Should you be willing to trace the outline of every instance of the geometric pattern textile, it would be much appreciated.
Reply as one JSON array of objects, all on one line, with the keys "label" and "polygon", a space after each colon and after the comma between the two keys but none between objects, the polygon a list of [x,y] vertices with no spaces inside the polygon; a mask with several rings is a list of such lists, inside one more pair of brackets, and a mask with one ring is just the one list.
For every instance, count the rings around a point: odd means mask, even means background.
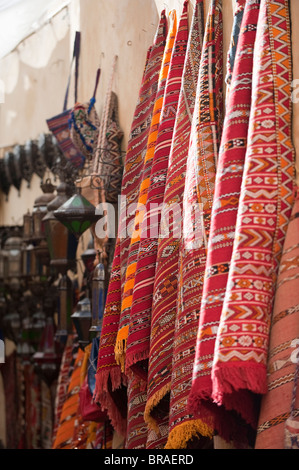
[{"label": "geometric pattern textile", "polygon": [[[268,376],[267,392],[262,399],[255,449],[273,449],[298,448],[299,444],[298,433],[299,401],[299,396],[296,392],[296,382],[298,380],[299,310],[299,262],[299,199],[297,195],[288,229],[279,270],[274,305],[274,309],[271,322],[270,343],[269,347],[267,368]],[[292,434],[288,431],[293,428]]]},{"label": "geometric pattern textile", "polygon": [[55,440],[52,447],[54,449],[70,449],[74,448],[74,439],[75,431],[78,425],[78,421],[79,417],[78,412],[81,367],[84,357],[84,352],[79,348],[76,358],[74,368],[69,384],[67,393],[60,417],[60,420]]},{"label": "geometric pattern textile", "polygon": [[[122,377],[120,368],[115,359],[114,349],[119,323],[121,308],[121,301],[127,262],[128,250],[130,242],[130,237],[127,233],[127,229],[134,215],[127,214],[126,210],[121,206],[120,211],[119,228],[111,271],[104,313],[99,349],[94,398],[105,408],[109,408],[109,418],[115,423],[113,418],[115,414],[119,417],[118,426],[125,428],[123,421],[112,399],[109,395],[108,386],[111,385],[112,390],[118,389],[122,383]],[[141,177],[149,130],[158,86],[158,82],[165,45],[167,26],[165,13],[163,10],[153,43],[148,52],[137,103],[131,127],[124,167],[121,194],[122,198],[128,206],[137,202]]]},{"label": "geometric pattern textile", "polygon": [[238,400],[238,394],[231,395],[233,391],[246,390],[260,395],[267,393],[267,355],[269,344],[269,331],[279,264],[288,224],[290,219],[294,197],[294,151],[291,135],[292,108],[291,99],[292,66],[291,57],[288,0],[261,0],[253,63],[252,102],[249,126],[248,141],[232,257],[228,278],[227,287],[216,341],[214,359],[212,370],[213,390],[213,398],[217,403],[233,409],[241,414],[248,423],[256,418],[251,416],[243,400]]},{"label": "geometric pattern textile", "polygon": [[170,21],[162,63],[159,78],[158,86],[148,138],[146,154],[145,154],[138,199],[130,242],[127,264],[125,282],[122,297],[121,311],[118,331],[115,348],[115,358],[117,362],[121,367],[122,371],[125,372],[126,350],[134,288],[138,256],[141,237],[141,231],[149,187],[152,167],[163,108],[165,100],[165,93],[174,43],[177,31],[177,20],[176,11],[174,10],[169,13]]},{"label": "geometric pattern textile", "polygon": [[244,439],[246,441],[247,437],[242,435],[238,426],[239,420],[234,421],[232,417],[222,408],[213,403],[212,396],[212,382],[211,375],[216,337],[223,305],[223,301],[227,286],[228,272],[231,261],[235,230],[245,159],[251,102],[253,57],[260,0],[246,1],[237,45],[234,66],[232,70],[229,93],[227,97],[226,110],[217,168],[214,198],[212,209],[210,236],[209,234],[206,266],[203,284],[203,292],[200,313],[200,320],[197,337],[196,355],[193,370],[193,381],[189,399],[190,407],[213,427],[220,435],[228,440]]},{"label": "geometric pattern textile", "polygon": [[[177,287],[179,251],[184,189],[189,142],[194,108],[204,32],[204,5],[202,0],[197,0],[194,9],[189,35],[176,120],[170,157],[163,205],[166,215],[162,213],[158,251],[154,293],[155,303],[154,307],[157,312],[166,312],[168,321],[172,326],[171,330],[174,335],[172,353],[176,361],[172,361],[171,388],[169,414],[169,433],[166,448],[178,448],[185,447],[188,437],[187,430],[191,428],[194,424],[186,413],[186,402],[188,394],[188,388],[187,384],[192,372],[192,355],[189,350],[190,338],[193,344],[193,336],[189,321],[182,318],[176,323]],[[167,290],[167,296],[161,296],[156,299],[156,295],[164,289],[166,281],[173,284],[173,288]],[[175,233],[178,228],[180,233]],[[163,236],[165,231],[168,236]]]},{"label": "geometric pattern textile", "polygon": [[[144,217],[142,223],[138,257],[137,261],[128,339],[126,355],[126,367],[134,365],[132,371],[136,372],[140,358],[143,361],[148,359],[150,350],[150,340],[154,342],[154,338],[150,338],[151,330],[151,319],[154,319],[155,311],[152,312],[152,305],[156,266],[160,222],[172,141],[180,93],[183,70],[188,40],[188,1],[185,0],[173,47],[165,91],[164,101],[159,126],[155,150],[152,165]],[[164,337],[166,342],[166,335],[164,329]],[[158,317],[163,315],[161,310]]]},{"label": "geometric pattern textile", "polygon": [[[175,330],[176,330],[173,360],[176,365],[175,373],[179,377],[183,373],[182,380],[174,381],[175,375],[173,375],[172,397],[181,392],[182,399],[177,406],[185,410],[185,419],[196,418],[190,425],[189,439],[200,436],[212,438],[212,429],[195,416],[192,410],[187,410],[186,406],[192,383],[192,370],[195,357],[196,342],[202,293],[203,276],[205,268],[206,256],[206,245],[210,228],[210,219],[214,190],[216,169],[222,129],[223,111],[223,31],[222,2],[218,0],[213,0],[210,5],[206,22],[199,73],[186,168],[186,175],[183,199],[183,221],[182,236],[179,251],[178,297]],[[184,432],[187,437],[187,424]]]}]

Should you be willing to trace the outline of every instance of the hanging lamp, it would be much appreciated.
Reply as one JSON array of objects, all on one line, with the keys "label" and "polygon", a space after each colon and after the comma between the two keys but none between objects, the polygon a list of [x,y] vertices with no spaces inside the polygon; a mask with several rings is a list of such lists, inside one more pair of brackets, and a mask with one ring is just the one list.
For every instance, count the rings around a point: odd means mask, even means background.
[{"label": "hanging lamp", "polygon": [[66,226],[69,231],[78,239],[85,231],[91,227],[93,223],[97,221],[101,217],[96,214],[96,210],[95,206],[88,201],[81,193],[80,190],[69,199],[60,207],[56,210],[54,212],[55,217],[62,223]]},{"label": "hanging lamp", "polygon": [[77,303],[77,307],[75,312],[73,313],[71,317],[78,335],[78,343],[82,350],[84,350],[86,346],[90,343],[89,330],[91,326],[92,320],[91,307],[91,303],[88,297],[84,298]]}]

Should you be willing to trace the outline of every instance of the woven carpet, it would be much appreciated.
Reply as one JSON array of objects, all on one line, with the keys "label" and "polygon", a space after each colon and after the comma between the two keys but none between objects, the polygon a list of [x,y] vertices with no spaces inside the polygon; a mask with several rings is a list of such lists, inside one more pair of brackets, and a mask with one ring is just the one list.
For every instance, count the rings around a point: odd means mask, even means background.
[{"label": "woven carpet", "polygon": [[279,270],[273,311],[271,323],[270,340],[268,355],[267,369],[268,375],[267,392],[262,399],[255,449],[270,449],[299,448],[298,426],[299,406],[299,397],[297,392],[298,370],[299,306],[299,269],[298,265],[299,247],[299,200],[297,195],[287,233]]},{"label": "woven carpet", "polygon": [[118,330],[121,308],[121,301],[126,271],[128,251],[130,243],[130,238],[127,231],[134,217],[134,212],[130,213],[129,207],[127,215],[126,204],[130,206],[138,202],[139,189],[147,142],[157,90],[159,77],[165,45],[167,25],[165,13],[163,10],[153,44],[148,52],[147,60],[131,128],[125,161],[121,194],[125,207],[121,206],[120,210],[119,229],[109,283],[102,328],[99,350],[94,398],[105,408],[109,408],[109,415],[112,422],[123,436],[126,432],[126,424],[110,395],[109,389],[116,390],[122,387],[122,379],[121,370],[115,360],[114,349]]},{"label": "woven carpet", "polygon": [[121,366],[123,373],[125,370],[126,348],[128,335],[135,280],[136,269],[140,243],[141,227],[144,218],[152,166],[159,129],[164,102],[166,86],[174,43],[177,31],[177,22],[176,11],[172,10],[169,14],[170,23],[166,43],[159,79],[158,89],[156,99],[154,106],[153,115],[148,138],[147,149],[145,157],[141,183],[131,239],[127,264],[126,277],[122,299],[122,303],[119,327],[115,348],[115,356],[117,363]]},{"label": "woven carpet", "polygon": [[247,139],[251,101],[251,89],[254,46],[255,42],[260,0],[255,0],[246,3],[237,45],[235,59],[226,106],[226,110],[217,168],[214,198],[212,210],[210,234],[208,244],[206,267],[204,278],[199,327],[197,336],[196,355],[193,370],[193,377],[189,400],[190,409],[204,420],[224,438],[231,440],[245,443],[248,439],[246,428],[240,429],[241,421],[226,412],[224,408],[213,403],[212,396],[212,383],[211,374],[217,330],[219,325],[227,282],[235,234],[235,229],[247,144]]},{"label": "woven carpet", "polygon": [[66,398],[62,408],[59,425],[57,431],[55,440],[52,447],[54,449],[71,449],[75,447],[74,438],[78,424],[79,391],[80,387],[80,381],[81,367],[84,357],[84,352],[79,348],[78,351],[75,362],[74,369],[71,376]]},{"label": "woven carpet", "polygon": [[[192,119],[194,108],[199,66],[203,39],[204,21],[203,2],[199,0],[195,4],[188,40],[177,112],[169,160],[161,221],[160,232],[158,243],[157,262],[155,277],[153,310],[156,318],[160,318],[163,323],[163,331],[167,334],[170,330],[172,337],[168,338],[173,342],[173,333],[176,311],[178,263],[178,252],[181,230],[182,204],[188,150]],[[181,399],[174,393],[169,419],[170,426],[168,439],[173,437],[176,433],[172,432],[172,427],[181,421],[182,406],[177,406]],[[173,374],[178,370],[182,373],[181,365],[175,362]],[[163,361],[172,362],[171,357],[165,351]],[[170,378],[168,374],[167,378],[167,391],[169,391]],[[162,386],[166,382],[161,381]]]},{"label": "woven carpet", "polygon": [[[205,240],[208,234],[210,215],[210,211],[213,195],[216,164],[221,133],[221,127],[223,107],[222,98],[223,77],[222,18],[222,1],[214,0],[210,4],[205,29],[202,52],[200,63],[195,105],[191,129],[190,142],[186,166],[186,174],[183,198],[183,222],[182,237],[179,249],[176,327],[175,346],[173,360],[175,367],[173,375],[172,397],[177,398],[181,397],[177,404],[180,415],[175,425],[180,425],[180,419],[192,419],[193,415],[186,410],[186,401],[191,385],[193,363],[195,355],[196,336],[198,327],[199,311],[202,292],[202,282],[205,264],[206,249]],[[182,436],[181,445],[185,445],[194,434],[212,437],[212,432],[204,423],[192,421],[189,426],[185,425],[185,432],[180,433],[178,428],[177,437]],[[165,372],[171,379],[172,365],[170,361]]]},{"label": "woven carpet", "polygon": [[137,374],[137,367],[141,368],[141,373],[145,373],[145,379],[147,372],[144,368],[144,361],[148,359],[150,346],[151,325],[153,292],[156,268],[158,240],[162,206],[164,196],[170,153],[179,98],[188,38],[188,1],[185,0],[175,40],[167,79],[163,106],[152,165],[144,217],[141,228],[141,237],[137,262],[128,336],[126,356],[126,368],[134,366],[132,370]]},{"label": "woven carpet", "polygon": [[287,0],[261,0],[253,63],[252,102],[249,125],[248,142],[236,226],[236,231],[224,302],[216,340],[212,370],[213,392],[214,401],[240,413],[245,420],[254,426],[256,407],[250,410],[241,394],[232,392],[242,390],[247,390],[258,395],[267,393],[267,354],[269,343],[269,331],[277,274],[287,227],[290,219],[293,201],[294,151],[291,139],[291,93],[292,69],[290,49],[289,19],[288,4]]}]

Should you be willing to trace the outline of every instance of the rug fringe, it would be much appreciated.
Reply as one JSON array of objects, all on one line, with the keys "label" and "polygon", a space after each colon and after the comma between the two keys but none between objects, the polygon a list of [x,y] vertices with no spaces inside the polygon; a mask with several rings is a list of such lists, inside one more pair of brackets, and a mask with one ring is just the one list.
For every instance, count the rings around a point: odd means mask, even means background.
[{"label": "rug fringe", "polygon": [[113,391],[119,388],[122,384],[122,376],[120,368],[117,366],[113,367],[108,370],[98,370],[95,376],[95,388],[93,396],[93,401],[100,401],[100,397],[103,393],[108,392],[108,381],[110,377]]},{"label": "rug fringe", "polygon": [[[194,416],[195,419],[200,419],[210,427],[214,429],[214,433],[217,434],[228,443],[232,443],[238,448],[244,448],[248,443],[248,436],[249,426],[252,423],[246,424],[245,419],[236,408],[236,403],[238,402],[233,401],[233,395],[231,395],[232,402],[230,407],[226,401],[225,404],[218,404],[212,401],[212,397],[205,393],[205,398],[200,398],[198,394],[193,392],[188,396],[188,402],[187,411]],[[250,401],[250,395],[242,390],[239,393],[240,399],[239,403],[243,405],[243,415],[247,413],[249,417],[251,413],[251,407],[254,403]],[[235,409],[235,413],[231,412]],[[256,427],[252,426],[252,430]]]},{"label": "rug fringe", "polygon": [[227,364],[223,367],[218,367],[212,371],[212,377],[213,387],[212,398],[214,402],[220,405],[223,404],[224,395],[233,393],[243,389],[262,395],[267,393],[267,373],[265,365],[256,365],[254,366],[243,364],[241,366],[234,364],[229,365]]},{"label": "rug fringe", "polygon": [[123,437],[126,437],[127,423],[126,419],[123,418],[118,408],[116,407],[112,398],[108,392],[104,392],[101,396],[100,404],[103,412],[105,409],[113,427],[117,433]]},{"label": "rug fringe", "polygon": [[157,392],[151,397],[148,399],[145,407],[144,416],[144,421],[147,423],[149,428],[153,430],[158,434],[159,434],[159,426],[156,420],[151,415],[152,411],[159,403],[164,397],[166,394],[170,392],[171,386],[170,384],[166,384]]},{"label": "rug fringe", "polygon": [[145,348],[147,349],[142,351],[136,352],[127,352],[126,357],[126,370],[132,367],[134,365],[135,367],[137,363],[141,361],[146,360],[149,358],[149,348]]},{"label": "rug fringe", "polygon": [[197,419],[192,419],[178,425],[172,429],[169,435],[168,440],[166,444],[165,449],[182,449],[187,448],[188,443],[192,438],[200,435],[212,439],[214,433],[212,428],[207,425],[206,423],[201,420]]}]

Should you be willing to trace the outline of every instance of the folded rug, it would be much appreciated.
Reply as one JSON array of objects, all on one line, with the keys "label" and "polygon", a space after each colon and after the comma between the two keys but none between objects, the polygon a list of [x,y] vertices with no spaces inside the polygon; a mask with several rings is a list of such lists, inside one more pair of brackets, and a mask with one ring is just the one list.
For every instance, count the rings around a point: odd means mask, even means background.
[{"label": "folded rug", "polygon": [[147,58],[138,99],[131,128],[124,168],[121,196],[125,207],[121,206],[118,234],[110,278],[104,314],[99,350],[94,397],[104,408],[109,409],[109,416],[120,433],[125,435],[126,422],[122,417],[109,393],[109,389],[116,390],[122,388],[123,379],[120,368],[116,362],[114,350],[118,330],[121,308],[121,301],[126,271],[128,251],[130,243],[130,237],[127,231],[130,223],[134,218],[134,212],[130,213],[129,206],[127,214],[126,205],[134,205],[138,199],[141,177],[148,137],[157,90],[159,77],[165,45],[167,25],[166,16],[163,10],[153,44],[148,52]]},{"label": "folded rug", "polygon": [[[204,29],[204,6],[202,0],[197,0],[194,8],[187,47],[177,112],[169,161],[161,219],[158,244],[157,261],[155,276],[153,310],[157,319],[159,314],[167,320],[163,326],[165,333],[170,325],[172,336],[175,322],[177,293],[178,258],[182,218],[182,203],[184,188],[187,158],[192,119],[194,108],[196,91],[203,39]],[[179,442],[173,429],[178,424],[182,424],[185,412],[181,402],[184,394],[181,385],[179,395],[176,386],[177,380],[184,381],[185,377],[184,372],[188,373],[189,368],[182,367],[181,361],[176,361],[173,365],[173,393],[171,397],[169,416],[169,432],[168,441],[177,448]],[[177,340],[174,345],[174,350],[178,351],[181,342],[179,338],[181,327],[176,332]],[[184,345],[189,342],[187,337],[189,330],[189,326],[187,331],[181,332],[184,336]],[[190,359],[187,355],[184,359],[184,364]],[[171,358],[164,357],[168,362],[172,362]],[[166,296],[160,295],[164,291]]]},{"label": "folded rug", "polygon": [[[206,254],[206,240],[208,236],[210,220],[210,213],[213,197],[215,173],[222,126],[223,103],[222,99],[223,79],[223,44],[222,1],[214,0],[210,3],[206,24],[196,93],[195,106],[191,129],[189,148],[186,165],[186,174],[183,198],[183,219],[182,238],[180,242],[178,261],[178,275],[176,323],[172,325],[172,335],[175,335],[175,343],[170,345],[174,360],[164,365],[164,370],[159,372],[163,376],[168,377],[169,393],[171,384],[172,406],[172,426],[177,426],[176,437],[173,442],[183,447],[196,433],[212,438],[212,430],[203,423],[193,421],[179,429],[180,421],[194,419],[193,415],[187,411],[186,404],[191,385],[193,363],[195,355],[195,349],[202,290],[202,284]],[[168,446],[172,445],[170,440]]]},{"label": "folded rug", "polygon": [[275,296],[274,307],[271,322],[270,341],[267,366],[268,378],[267,392],[262,399],[255,449],[273,449],[298,448],[298,435],[299,397],[297,393],[298,370],[299,320],[299,266],[298,262],[299,256],[299,199],[297,195],[287,233],[279,270]]},{"label": "folded rug", "polygon": [[129,326],[137,262],[140,241],[141,227],[145,211],[145,206],[147,199],[147,194],[150,182],[150,178],[152,165],[158,133],[162,110],[164,102],[165,90],[170,64],[173,47],[177,31],[177,21],[175,9],[169,13],[170,19],[170,24],[166,42],[159,80],[158,87],[147,144],[147,150],[144,159],[144,163],[137,205],[135,209],[135,216],[128,254],[125,281],[122,297],[121,313],[115,347],[115,358],[117,363],[121,366],[121,370],[125,373],[125,366],[126,348]]},{"label": "folded rug", "polygon": [[247,431],[239,417],[227,414],[226,410],[213,402],[212,395],[212,383],[211,374],[217,330],[219,325],[227,283],[229,266],[231,261],[237,215],[247,144],[247,139],[251,101],[251,90],[254,46],[255,42],[260,0],[238,2],[237,11],[243,6],[243,18],[239,34],[227,101],[225,117],[217,167],[214,198],[212,209],[210,233],[208,243],[206,266],[203,285],[202,299],[191,390],[189,397],[189,409],[205,421],[223,437],[229,440],[238,441],[238,445],[248,442]]},{"label": "folded rug", "polygon": [[260,395],[267,393],[267,355],[269,343],[269,330],[279,263],[293,204],[294,152],[291,136],[292,109],[291,100],[292,64],[291,62],[288,0],[261,0],[257,29],[253,65],[252,101],[249,125],[248,140],[232,256],[221,318],[216,340],[212,370],[213,392],[214,401],[240,413],[245,420],[254,424],[256,411],[248,408],[241,394],[232,392],[244,390]]},{"label": "folded rug", "polygon": [[169,159],[181,85],[182,76],[188,39],[188,1],[185,0],[173,47],[165,91],[164,101],[160,121],[152,165],[144,216],[141,226],[141,236],[137,261],[133,295],[126,355],[126,367],[132,367],[133,372],[137,373],[137,366],[140,370],[139,375],[144,374],[147,380],[147,370],[143,367],[144,361],[148,359],[150,347],[152,308],[153,293],[156,265],[158,240],[162,206],[165,188]]}]

